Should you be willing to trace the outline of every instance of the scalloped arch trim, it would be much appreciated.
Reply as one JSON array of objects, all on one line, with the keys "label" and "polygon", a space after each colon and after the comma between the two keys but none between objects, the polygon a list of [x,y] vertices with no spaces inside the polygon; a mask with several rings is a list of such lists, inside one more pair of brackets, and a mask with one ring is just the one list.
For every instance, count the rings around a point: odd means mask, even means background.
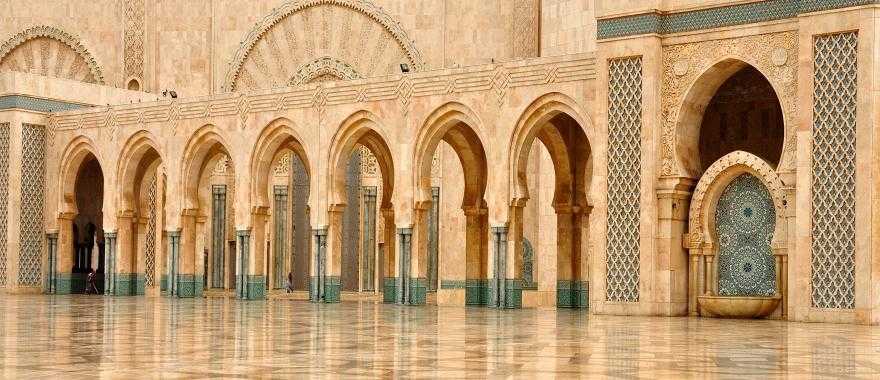
[{"label": "scalloped arch trim", "polygon": [[23,30],[4,42],[0,47],[0,62],[11,52],[17,47],[26,42],[33,39],[43,37],[54,39],[69,47],[85,61],[94,79],[96,84],[105,84],[103,74],[101,69],[94,58],[78,37],[74,35],[55,27],[44,25],[38,25]]}]

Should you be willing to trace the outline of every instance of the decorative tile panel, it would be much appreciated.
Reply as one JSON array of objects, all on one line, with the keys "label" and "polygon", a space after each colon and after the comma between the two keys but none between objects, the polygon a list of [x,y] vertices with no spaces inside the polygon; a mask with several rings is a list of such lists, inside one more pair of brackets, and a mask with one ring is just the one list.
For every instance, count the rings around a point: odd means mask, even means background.
[{"label": "decorative tile panel", "polygon": [[814,43],[814,66],[812,176],[812,306],[820,308],[835,308],[852,309],[855,305],[855,206],[857,78],[857,52],[858,34],[853,32],[816,36]]},{"label": "decorative tile panel", "polygon": [[522,238],[522,250],[523,254],[522,263],[522,285],[523,289],[536,290],[537,288],[537,284],[534,280],[534,249],[531,243],[527,238]]},{"label": "decorative tile panel", "polygon": [[610,60],[609,65],[608,112],[608,142],[607,205],[606,300],[618,302],[637,302],[639,298],[639,241],[640,197],[641,167],[640,162],[641,146],[640,141],[642,105],[642,65],[641,56]]},{"label": "decorative tile panel", "polygon": [[22,136],[23,154],[22,152],[21,184],[22,188],[20,238],[21,249],[20,254],[18,284],[25,286],[40,286],[42,273],[42,245],[44,237],[43,222],[43,214],[45,171],[45,130],[43,126],[23,124]]},{"label": "decorative tile panel", "polygon": [[9,158],[10,136],[10,128],[9,123],[2,123],[0,126],[0,287],[5,287],[7,283],[7,230],[8,212]]},{"label": "decorative tile panel", "polygon": [[759,179],[749,174],[742,174],[731,182],[724,190],[718,201],[715,214],[715,224],[718,246],[718,294],[726,296],[769,296],[776,293],[776,282],[775,263],[771,247],[775,225],[775,208],[769,192]]}]

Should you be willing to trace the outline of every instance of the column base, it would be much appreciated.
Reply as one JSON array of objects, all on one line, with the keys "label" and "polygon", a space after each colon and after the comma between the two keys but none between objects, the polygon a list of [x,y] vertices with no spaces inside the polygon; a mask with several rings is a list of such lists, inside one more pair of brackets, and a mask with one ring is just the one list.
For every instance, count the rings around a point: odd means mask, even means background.
[{"label": "column base", "polygon": [[266,300],[266,277],[262,275],[247,275],[247,282],[244,297],[240,299],[247,300]]},{"label": "column base", "polygon": [[397,297],[397,285],[398,279],[395,277],[385,277],[383,280],[383,302],[385,303],[392,304],[396,303]]},{"label": "column base", "polygon": [[309,281],[309,302],[320,302],[318,294],[319,293],[318,289],[320,284],[318,276],[310,276]]},{"label": "column base", "polygon": [[[502,280],[489,280],[490,284],[487,300],[488,306],[492,308],[505,309],[517,309],[522,308],[522,281],[519,279],[504,279]],[[498,301],[497,293],[502,283],[504,286],[504,293],[502,299]]]},{"label": "column base", "polygon": [[324,296],[323,303],[340,303],[341,284],[341,280],[340,276],[325,276],[324,287]]},{"label": "column base", "polygon": [[490,298],[491,293],[490,291],[488,279],[465,279],[465,306],[485,306]]},{"label": "column base", "polygon": [[177,277],[177,298],[194,298],[203,296],[204,284],[201,275],[185,274],[179,274]]},{"label": "column base", "polygon": [[84,293],[86,286],[86,274],[82,273],[58,273],[56,280],[56,288],[55,294],[63,295],[72,294],[79,294]]},{"label": "column base", "polygon": [[145,295],[145,275],[137,273],[120,273],[115,276],[115,282],[114,286],[115,292],[113,295],[118,296],[124,296]]},{"label": "column base", "polygon": [[569,280],[557,280],[557,299],[556,303],[558,308],[589,308],[589,283],[585,281]]},{"label": "column base", "polygon": [[425,305],[427,297],[427,278],[412,278],[409,282],[409,294],[410,296],[407,305]]}]

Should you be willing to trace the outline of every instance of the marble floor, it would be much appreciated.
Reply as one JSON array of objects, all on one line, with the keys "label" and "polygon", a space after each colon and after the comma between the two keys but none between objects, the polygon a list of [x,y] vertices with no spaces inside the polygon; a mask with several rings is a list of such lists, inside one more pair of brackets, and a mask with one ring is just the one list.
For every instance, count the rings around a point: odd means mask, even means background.
[{"label": "marble floor", "polygon": [[453,307],[410,307],[361,302],[322,305],[290,300],[245,302],[223,299],[174,299],[137,297],[0,295],[0,378],[78,378],[88,376],[115,378],[241,378],[262,377],[505,378],[773,378],[880,378],[880,327],[714,319],[595,316],[572,310],[534,309],[498,311],[493,309]]}]

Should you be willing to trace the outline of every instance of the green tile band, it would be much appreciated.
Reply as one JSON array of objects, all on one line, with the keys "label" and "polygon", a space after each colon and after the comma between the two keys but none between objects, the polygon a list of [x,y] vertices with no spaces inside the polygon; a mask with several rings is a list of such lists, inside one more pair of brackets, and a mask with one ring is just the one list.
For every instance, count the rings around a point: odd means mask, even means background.
[{"label": "green tile band", "polygon": [[324,303],[336,303],[340,302],[341,284],[341,280],[340,276],[326,276],[324,283]]},{"label": "green tile band", "polygon": [[469,306],[485,306],[490,298],[490,294],[489,279],[467,279],[465,282],[465,304]]},{"label": "green tile band", "polygon": [[395,277],[385,277],[383,280],[383,302],[391,304],[395,303],[397,299],[397,289],[396,285],[399,280]]},{"label": "green tile band", "polygon": [[768,0],[674,13],[665,13],[653,12],[608,19],[598,20],[597,38],[600,40],[642,34],[667,34],[700,30],[792,18],[801,14],[863,5],[880,4],[880,0]]},{"label": "green tile band", "polygon": [[440,280],[440,289],[466,289],[467,281],[465,280]]},{"label": "green tile band", "polygon": [[409,282],[410,290],[409,305],[426,305],[427,285],[427,278],[416,278],[411,278]]},{"label": "green tile band", "polygon": [[557,290],[556,303],[558,308],[589,308],[589,290],[589,283],[585,281],[567,280],[557,280]]}]

